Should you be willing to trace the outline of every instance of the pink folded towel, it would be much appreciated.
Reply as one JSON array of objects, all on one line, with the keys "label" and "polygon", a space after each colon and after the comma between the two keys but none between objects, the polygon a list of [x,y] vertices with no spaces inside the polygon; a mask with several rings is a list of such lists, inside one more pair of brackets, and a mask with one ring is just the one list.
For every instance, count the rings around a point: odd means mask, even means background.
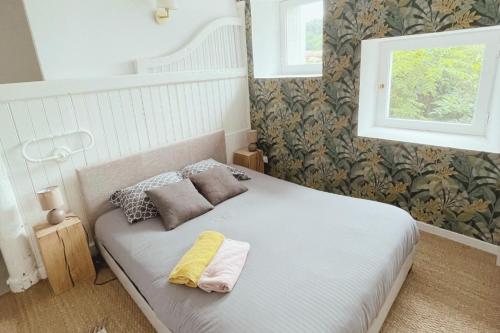
[{"label": "pink folded towel", "polygon": [[198,283],[198,287],[207,292],[218,292],[223,293],[230,292],[233,288],[237,281],[245,263],[250,246],[249,243],[232,240],[226,238],[218,250],[211,262],[203,272]]}]

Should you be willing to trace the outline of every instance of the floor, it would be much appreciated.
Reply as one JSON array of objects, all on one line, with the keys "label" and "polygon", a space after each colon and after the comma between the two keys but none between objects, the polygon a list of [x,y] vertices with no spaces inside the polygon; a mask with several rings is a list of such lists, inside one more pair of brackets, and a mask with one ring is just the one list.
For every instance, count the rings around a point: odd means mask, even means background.
[{"label": "floor", "polygon": [[[500,268],[495,265],[495,256],[431,235],[422,233],[413,268],[391,310],[382,330],[383,333],[402,332],[473,332],[490,333],[500,332]],[[18,295],[8,294],[0,297],[0,332],[19,333],[31,332],[42,333],[90,332],[93,327],[104,323],[109,333],[118,332],[155,332],[117,280],[103,286],[81,285],[62,295],[56,297],[52,296],[48,285],[45,281]],[[109,271],[99,278],[104,280],[112,276]]]},{"label": "floor", "polygon": [[2,256],[0,252],[0,295],[2,295],[8,292],[9,290],[8,286],[6,283],[8,276],[7,268],[6,267]]}]

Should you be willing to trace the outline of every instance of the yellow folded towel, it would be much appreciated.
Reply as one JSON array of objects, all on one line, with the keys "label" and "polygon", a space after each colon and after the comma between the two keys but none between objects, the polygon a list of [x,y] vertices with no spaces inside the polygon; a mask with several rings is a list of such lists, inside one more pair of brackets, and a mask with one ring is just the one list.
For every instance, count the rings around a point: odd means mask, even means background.
[{"label": "yellow folded towel", "polygon": [[218,232],[212,231],[205,231],[200,234],[192,247],[184,255],[171,272],[169,276],[169,282],[175,284],[182,284],[192,288],[196,288],[199,280],[202,273],[214,257],[224,240],[224,235]]}]

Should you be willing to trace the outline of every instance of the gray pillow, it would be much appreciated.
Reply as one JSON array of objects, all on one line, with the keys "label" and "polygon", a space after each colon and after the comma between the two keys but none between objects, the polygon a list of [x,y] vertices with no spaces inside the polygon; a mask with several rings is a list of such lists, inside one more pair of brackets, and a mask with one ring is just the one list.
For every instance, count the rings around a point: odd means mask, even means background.
[{"label": "gray pillow", "polygon": [[234,178],[232,173],[226,167],[215,167],[208,170],[190,177],[191,180],[198,190],[212,205],[216,205],[228,199],[247,191],[247,187]]},{"label": "gray pillow", "polygon": [[228,169],[236,179],[241,180],[247,180],[251,179],[245,172],[241,170],[236,168],[219,162],[212,159],[206,159],[208,160],[203,160],[193,164],[185,166],[181,172],[184,178],[189,178],[192,176],[216,167],[224,167]]},{"label": "gray pillow", "polygon": [[120,190],[113,193],[110,199],[110,202],[117,207],[121,207],[125,214],[129,223],[133,223],[153,218],[158,215],[158,211],[145,192],[145,191],[183,180],[182,176],[177,170],[172,172],[167,172],[145,180],[134,185]]},{"label": "gray pillow", "polygon": [[189,179],[184,179],[182,181],[146,191],[146,193],[151,199],[154,204],[158,209],[164,225],[167,230],[172,230],[185,222],[203,214],[214,208],[196,189]]}]

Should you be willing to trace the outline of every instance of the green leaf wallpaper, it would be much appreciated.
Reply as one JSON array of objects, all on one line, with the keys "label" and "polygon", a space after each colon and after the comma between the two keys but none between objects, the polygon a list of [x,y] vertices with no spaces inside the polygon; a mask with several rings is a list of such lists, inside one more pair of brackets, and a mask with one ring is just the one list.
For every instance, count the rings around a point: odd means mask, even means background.
[{"label": "green leaf wallpaper", "polygon": [[316,79],[253,79],[250,8],[247,0],[247,32],[249,59],[251,112],[252,126],[259,131],[259,145],[269,157],[268,174],[314,188],[340,194],[379,201],[398,206],[410,212],[415,219],[495,244],[500,245],[500,155],[362,138],[356,136],[359,84],[361,40],[373,38],[494,25],[500,25],[500,0],[325,0],[323,77]]}]

